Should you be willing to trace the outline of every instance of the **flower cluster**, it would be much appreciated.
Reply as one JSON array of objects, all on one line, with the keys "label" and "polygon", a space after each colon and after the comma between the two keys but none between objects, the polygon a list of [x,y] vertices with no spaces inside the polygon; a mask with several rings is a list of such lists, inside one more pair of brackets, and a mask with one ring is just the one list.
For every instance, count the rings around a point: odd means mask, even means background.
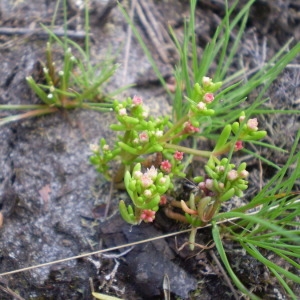
[{"label": "flower cluster", "polygon": [[134,210],[130,204],[127,208],[123,200],[121,201],[119,206],[122,217],[129,223],[133,224],[137,224],[142,221],[151,222],[155,219],[155,213],[158,209],[161,200],[161,196],[165,194],[168,189],[172,186],[170,177],[160,172],[153,166],[142,173],[140,162],[133,168],[132,175],[128,170],[125,174],[125,187],[134,205]]},{"label": "flower cluster", "polygon": [[160,140],[164,133],[165,128],[169,122],[169,118],[165,117],[166,118],[158,117],[156,118],[148,117],[149,110],[143,103],[142,97],[134,96],[133,99],[129,98],[125,101],[121,103],[117,101],[114,102],[114,108],[119,124],[113,124],[109,127],[114,131],[125,132],[124,136],[120,136],[120,140],[116,144],[115,148],[119,148],[123,150],[123,156],[129,156],[124,153],[130,154],[133,158],[142,155],[157,152],[161,152],[163,149]]},{"label": "flower cluster", "polygon": [[220,88],[222,84],[221,82],[213,83],[211,78],[207,77],[203,77],[202,80],[202,86],[198,83],[197,82],[194,86],[194,92],[195,96],[191,99],[190,99],[194,104],[195,105],[191,105],[189,115],[193,118],[191,119],[199,118],[199,116],[212,116],[214,113],[214,109],[210,108],[210,104],[214,101],[215,97],[214,96],[214,92]]},{"label": "flower cluster", "polygon": [[185,217],[187,222],[194,226],[198,226],[208,223],[218,210],[222,202],[226,201],[235,195],[240,197],[243,195],[243,191],[248,188],[248,183],[246,180],[248,173],[246,170],[246,163],[242,163],[236,170],[234,164],[230,164],[227,158],[223,158],[220,162],[216,157],[211,157],[205,167],[205,170],[208,175],[205,179],[202,178],[198,185],[199,192],[196,196],[191,194],[188,204],[182,200],[181,205],[182,209],[185,213]]},{"label": "flower cluster", "polygon": [[[232,124],[227,124],[224,128],[213,151],[215,156],[223,154],[228,153],[231,147],[236,151],[243,149],[243,141],[248,141],[257,140],[261,139],[266,136],[267,132],[258,130],[258,123],[257,118],[249,119],[245,124],[245,114],[243,111],[239,117],[239,122],[235,122]],[[229,139],[232,132],[236,136],[237,140],[233,145]]]},{"label": "flower cluster", "polygon": [[235,195],[239,197],[243,197],[243,191],[248,188],[248,183],[245,179],[247,178],[248,174],[246,170],[246,163],[241,163],[239,167],[235,170],[235,165],[230,163],[227,158],[223,158],[220,162],[217,158],[213,157],[208,161],[205,167],[206,174],[209,176],[205,181],[200,182],[198,186],[205,196],[211,196],[216,198],[222,202],[228,200]]},{"label": "flower cluster", "polygon": [[257,118],[249,119],[245,122],[246,117],[244,112],[242,112],[239,118],[239,122],[234,122],[231,127],[232,127],[232,131],[239,139],[240,140],[246,141],[257,140],[261,139],[267,135],[266,131],[259,131],[258,128],[258,122]]}]

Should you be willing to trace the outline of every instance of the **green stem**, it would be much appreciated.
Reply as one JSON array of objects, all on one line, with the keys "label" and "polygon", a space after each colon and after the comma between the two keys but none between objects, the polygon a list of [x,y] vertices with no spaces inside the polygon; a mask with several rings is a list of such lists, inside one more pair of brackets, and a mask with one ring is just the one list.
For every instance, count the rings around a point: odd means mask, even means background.
[{"label": "green stem", "polygon": [[193,227],[192,227],[189,238],[190,248],[190,250],[194,250],[195,246],[195,239],[197,231],[197,228]]},{"label": "green stem", "polygon": [[209,158],[210,157],[214,154],[211,151],[199,150],[186,147],[177,145],[171,144],[166,143],[164,146],[165,149],[172,149],[177,150],[182,152],[191,154],[197,156]]},{"label": "green stem", "polygon": [[166,132],[160,140],[162,142],[167,142],[165,141],[170,140],[170,135],[183,125],[187,120],[188,122],[189,116],[187,115],[183,117]]}]

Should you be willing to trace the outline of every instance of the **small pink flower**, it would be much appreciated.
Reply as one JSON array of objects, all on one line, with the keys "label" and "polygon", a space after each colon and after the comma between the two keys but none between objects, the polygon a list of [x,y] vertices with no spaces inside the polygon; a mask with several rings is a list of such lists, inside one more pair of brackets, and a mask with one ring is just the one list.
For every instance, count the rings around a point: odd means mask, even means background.
[{"label": "small pink flower", "polygon": [[205,182],[200,182],[198,185],[199,189],[203,190],[206,189],[206,185]]},{"label": "small pink flower", "polygon": [[121,108],[119,111],[119,115],[122,116],[126,116],[127,114],[126,108]]},{"label": "small pink flower", "polygon": [[249,173],[248,171],[244,170],[240,172],[239,171],[239,176],[240,178],[244,178],[248,177]]},{"label": "small pink flower", "polygon": [[175,160],[181,161],[183,158],[183,152],[177,151],[176,151],[174,155]]},{"label": "small pink flower", "polygon": [[242,149],[243,149],[243,145],[242,141],[238,141],[235,143],[234,150],[234,151],[238,151]]},{"label": "small pink flower", "polygon": [[140,142],[145,143],[149,141],[149,137],[147,132],[143,131],[145,132],[143,132],[139,134],[139,138]]},{"label": "small pink flower", "polygon": [[205,187],[210,190],[214,189],[213,188],[213,180],[211,179],[206,179],[205,183]]},{"label": "small pink flower", "polygon": [[197,105],[197,108],[201,111],[203,111],[207,109],[206,106],[207,105],[203,102],[199,102]]},{"label": "small pink flower", "polygon": [[159,206],[160,204],[162,206],[167,204],[167,197],[164,195],[163,194],[160,198]]},{"label": "small pink flower", "polygon": [[258,123],[257,118],[252,118],[254,119],[249,119],[247,123],[248,130],[249,129],[253,131],[257,131],[258,129]]},{"label": "small pink flower", "polygon": [[160,167],[161,169],[162,170],[167,173],[171,172],[172,165],[171,164],[168,160],[166,160],[162,162]]},{"label": "small pink flower", "polygon": [[224,166],[218,166],[217,165],[216,170],[218,173],[224,172],[225,168]]},{"label": "small pink flower", "polygon": [[155,131],[154,135],[157,137],[162,137],[163,135],[163,131],[162,130],[159,130]]},{"label": "small pink flower", "polygon": [[140,179],[143,175],[144,174],[140,171],[136,171],[133,173],[133,177],[136,179]]},{"label": "small pink flower", "polygon": [[135,95],[132,100],[133,106],[138,106],[143,104],[142,98]]},{"label": "small pink flower", "polygon": [[236,170],[232,170],[228,172],[227,177],[228,180],[232,181],[238,178],[238,172]]},{"label": "small pink flower", "polygon": [[203,77],[202,79],[202,83],[204,87],[208,87],[211,86],[212,82],[212,79],[208,77]]},{"label": "small pink flower", "polygon": [[166,177],[161,177],[159,180],[159,184],[164,185],[167,181]]},{"label": "small pink flower", "polygon": [[208,104],[209,103],[211,103],[214,99],[214,95],[211,93],[206,93],[203,98],[204,102]]},{"label": "small pink flower", "polygon": [[143,174],[140,178],[141,184],[143,188],[147,188],[153,184],[153,180],[146,174]]},{"label": "small pink flower", "polygon": [[150,169],[147,169],[146,175],[153,180],[157,177],[157,169],[153,166],[152,165]]},{"label": "small pink flower", "polygon": [[184,124],[183,134],[188,134],[192,133],[199,132],[199,128],[194,127],[191,123],[190,121],[186,122]]},{"label": "small pink flower", "polygon": [[155,218],[155,213],[157,212],[150,210],[143,210],[141,215],[140,218],[142,220],[146,222],[153,222]]},{"label": "small pink flower", "polygon": [[240,116],[239,118],[239,122],[242,123],[244,121],[245,117],[246,116]]},{"label": "small pink flower", "polygon": [[221,182],[218,184],[220,189],[224,189],[224,183]]},{"label": "small pink flower", "polygon": [[149,198],[153,195],[152,194],[151,190],[147,189],[144,191],[144,196],[148,198]]}]

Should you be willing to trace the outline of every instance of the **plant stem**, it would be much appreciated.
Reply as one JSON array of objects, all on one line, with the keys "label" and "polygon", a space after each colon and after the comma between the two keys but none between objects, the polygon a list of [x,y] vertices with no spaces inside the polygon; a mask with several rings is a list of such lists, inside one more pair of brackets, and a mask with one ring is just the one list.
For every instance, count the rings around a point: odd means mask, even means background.
[{"label": "plant stem", "polygon": [[187,115],[183,117],[167,131],[164,135],[161,140],[163,142],[167,142],[165,141],[169,140],[169,136],[179,128],[187,121],[188,121],[189,117],[189,116]]},{"label": "plant stem", "polygon": [[173,144],[168,144],[167,142],[164,146],[165,149],[172,149],[177,150],[182,152],[191,154],[196,156],[205,157],[207,158],[212,157],[210,156],[215,154],[210,151],[200,150],[199,150],[186,147]]},{"label": "plant stem", "polygon": [[23,114],[11,116],[1,119],[0,120],[0,126],[10,122],[17,121],[22,119],[34,117],[51,113],[58,111],[58,108],[54,107],[50,107],[48,108],[35,110],[33,111],[27,112]]}]

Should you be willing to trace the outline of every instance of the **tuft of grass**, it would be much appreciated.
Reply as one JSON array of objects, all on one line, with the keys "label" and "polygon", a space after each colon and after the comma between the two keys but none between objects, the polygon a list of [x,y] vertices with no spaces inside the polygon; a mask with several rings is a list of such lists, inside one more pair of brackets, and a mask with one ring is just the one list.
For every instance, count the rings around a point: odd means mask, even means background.
[{"label": "tuft of grass", "polygon": [[[113,92],[105,94],[103,90],[104,85],[108,83],[117,69],[118,65],[114,63],[114,59],[108,54],[104,60],[94,65],[91,61],[90,56],[89,14],[88,9],[88,0],[85,0],[85,30],[86,34],[84,48],[67,37],[67,11],[66,0],[63,1],[64,17],[64,26],[65,36],[61,39],[52,32],[54,31],[41,24],[42,28],[49,34],[49,40],[46,46],[46,62],[42,64],[43,70],[42,75],[43,83],[38,82],[30,76],[25,78],[29,86],[43,103],[36,105],[0,105],[0,110],[8,110],[23,111],[22,113],[5,117],[0,119],[0,126],[14,121],[18,121],[27,118],[44,115],[56,112],[61,109],[73,109],[77,108],[94,110],[103,112],[108,111],[112,111],[112,97],[116,94],[121,92],[129,86],[123,87]],[[58,45],[63,51],[63,59],[59,62],[54,61],[52,48],[54,44]],[[60,1],[58,0],[50,28],[54,26]],[[78,54],[77,58],[73,53],[74,49]]]}]

